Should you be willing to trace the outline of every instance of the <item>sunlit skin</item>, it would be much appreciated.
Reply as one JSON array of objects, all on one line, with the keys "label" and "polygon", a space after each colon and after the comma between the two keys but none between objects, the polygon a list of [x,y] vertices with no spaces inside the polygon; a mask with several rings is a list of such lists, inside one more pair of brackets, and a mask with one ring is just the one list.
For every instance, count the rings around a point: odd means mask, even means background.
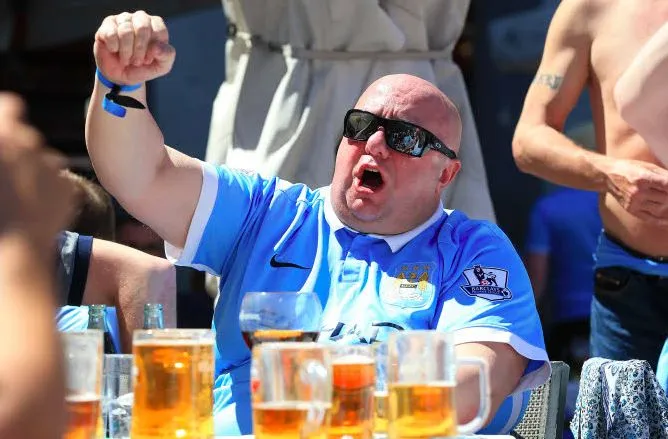
[{"label": "sunlit skin", "polygon": [[[331,189],[332,205],[338,217],[343,223],[359,232],[384,235],[398,234],[411,230],[426,221],[435,211],[440,202],[441,192],[453,181],[461,166],[460,160],[451,160],[438,151],[429,150],[421,157],[417,158],[393,150],[387,146],[382,127],[366,141],[355,141],[344,137],[339,146]],[[452,149],[458,153],[461,139],[461,120],[455,105],[434,86],[425,80],[409,75],[390,75],[377,80],[361,96],[354,108],[365,110],[385,118],[403,120],[421,126],[435,135]],[[365,170],[372,170],[380,173],[383,183],[378,187],[372,188],[362,185],[362,177]]]}]

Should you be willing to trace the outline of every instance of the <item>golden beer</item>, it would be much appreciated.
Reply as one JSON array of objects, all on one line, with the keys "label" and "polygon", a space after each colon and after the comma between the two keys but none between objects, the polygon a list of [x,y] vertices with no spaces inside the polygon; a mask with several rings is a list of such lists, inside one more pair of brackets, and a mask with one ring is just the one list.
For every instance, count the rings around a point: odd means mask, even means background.
[{"label": "golden beer", "polygon": [[388,425],[388,393],[384,391],[376,391],[374,395],[375,401],[374,429],[374,432],[381,433],[386,433]]},{"label": "golden beer", "polygon": [[331,409],[331,404],[315,402],[303,402],[281,401],[279,402],[263,402],[253,404],[254,435],[256,439],[327,439],[327,427],[330,421]]},{"label": "golden beer", "polygon": [[249,332],[242,332],[243,338],[250,350],[256,344],[267,342],[286,342],[290,341],[303,342],[315,342],[319,333],[316,331],[288,330],[279,330],[272,329],[268,330],[260,330]]},{"label": "golden beer", "polygon": [[67,415],[67,424],[66,431],[63,437],[65,439],[98,439],[100,433],[101,419],[101,411],[100,397],[96,395],[92,394],[90,395],[84,395],[68,396],[65,398]]},{"label": "golden beer", "polygon": [[134,400],[131,437],[135,439],[156,438],[164,437],[198,439],[213,437],[213,420],[212,416],[213,402],[213,343],[182,339],[155,338],[142,340],[135,339],[133,343],[133,351],[135,362],[135,371]]},{"label": "golden beer", "polygon": [[390,439],[409,438],[424,438],[457,436],[457,419],[455,410],[454,391],[454,383],[434,382],[423,384],[401,383],[389,383],[389,416],[388,435]]},{"label": "golden beer", "polygon": [[372,437],[374,417],[375,365],[372,359],[361,356],[349,356],[337,359],[332,363],[333,377],[332,416],[329,436],[333,438],[347,436],[356,439],[367,439]]}]

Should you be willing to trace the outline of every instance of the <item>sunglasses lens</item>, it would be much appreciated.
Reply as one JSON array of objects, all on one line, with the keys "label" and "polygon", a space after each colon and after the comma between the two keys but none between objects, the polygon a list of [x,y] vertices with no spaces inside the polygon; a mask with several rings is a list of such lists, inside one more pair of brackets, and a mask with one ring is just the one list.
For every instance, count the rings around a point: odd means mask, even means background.
[{"label": "sunglasses lens", "polygon": [[387,137],[389,137],[388,146],[399,152],[411,155],[418,157],[421,156],[425,143],[424,134],[419,128],[397,123],[395,123],[391,128],[387,129]]},{"label": "sunglasses lens", "polygon": [[344,136],[356,140],[366,140],[376,131],[378,126],[374,115],[360,112],[350,112],[347,117],[344,126]]}]

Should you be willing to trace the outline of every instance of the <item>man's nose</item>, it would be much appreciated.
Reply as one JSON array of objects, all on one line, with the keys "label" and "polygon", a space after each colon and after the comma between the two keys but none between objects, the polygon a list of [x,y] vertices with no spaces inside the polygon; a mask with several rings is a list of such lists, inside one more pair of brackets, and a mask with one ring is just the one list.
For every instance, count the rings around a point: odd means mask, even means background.
[{"label": "man's nose", "polygon": [[384,159],[389,157],[390,153],[389,148],[387,145],[384,131],[381,126],[376,132],[369,137],[366,143],[365,147],[365,151],[370,155]]}]

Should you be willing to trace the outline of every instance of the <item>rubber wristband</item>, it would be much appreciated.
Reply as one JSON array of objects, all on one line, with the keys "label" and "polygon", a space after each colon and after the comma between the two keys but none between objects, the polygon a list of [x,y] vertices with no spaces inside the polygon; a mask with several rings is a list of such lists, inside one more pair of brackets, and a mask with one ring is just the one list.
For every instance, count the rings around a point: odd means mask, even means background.
[{"label": "rubber wristband", "polygon": [[119,87],[119,91],[126,91],[124,92],[134,91],[138,89],[142,86],[142,83],[138,84],[130,85],[123,85],[117,84],[106,78],[101,72],[98,67],[96,70],[96,75],[102,84],[111,89],[115,87]]},{"label": "rubber wristband", "polygon": [[[133,108],[145,108],[140,102],[135,99],[128,96],[122,96],[118,94],[121,92],[129,92],[134,91],[140,88],[143,84],[127,85],[123,85],[117,84],[111,81],[102,74],[99,69],[96,69],[96,75],[98,79],[103,85],[112,90],[104,96],[102,103],[102,108],[107,112],[113,115],[121,118],[125,117],[127,111],[125,106],[129,106]],[[114,101],[125,100],[125,105]]]}]

